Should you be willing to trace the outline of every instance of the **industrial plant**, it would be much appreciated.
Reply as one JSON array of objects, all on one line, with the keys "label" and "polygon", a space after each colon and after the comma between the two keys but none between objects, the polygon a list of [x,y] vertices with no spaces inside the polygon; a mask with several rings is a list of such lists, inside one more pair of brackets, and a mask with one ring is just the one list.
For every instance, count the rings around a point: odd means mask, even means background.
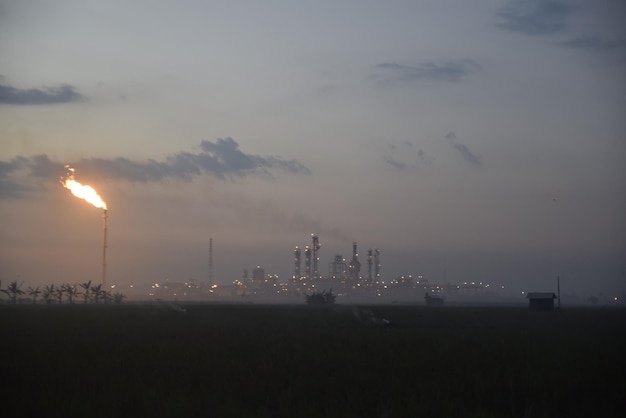
[{"label": "industrial plant", "polygon": [[303,246],[296,245],[292,251],[292,275],[286,278],[267,271],[262,265],[257,265],[252,268],[244,268],[241,277],[234,279],[230,285],[216,285],[213,276],[213,239],[209,244],[209,254],[208,273],[205,281],[190,279],[184,281],[153,283],[148,296],[155,299],[198,300],[231,300],[257,302],[290,303],[302,303],[308,295],[324,292],[330,292],[337,297],[337,303],[363,302],[364,301],[386,303],[398,302],[403,303],[424,303],[424,295],[428,293],[429,298],[426,303],[433,300],[442,301],[448,298],[472,298],[484,296],[494,292],[490,285],[482,282],[469,282],[434,284],[422,276],[410,274],[389,278],[383,277],[382,254],[379,248],[367,248],[364,269],[359,255],[357,242],[353,242],[349,259],[338,253],[333,255],[329,262],[322,264],[320,256],[322,246],[318,234],[311,234],[310,243]]}]

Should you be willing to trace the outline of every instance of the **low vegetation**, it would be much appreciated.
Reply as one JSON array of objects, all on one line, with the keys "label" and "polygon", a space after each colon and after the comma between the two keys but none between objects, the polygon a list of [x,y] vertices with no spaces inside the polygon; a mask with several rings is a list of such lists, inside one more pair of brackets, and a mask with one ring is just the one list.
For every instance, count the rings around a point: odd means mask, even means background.
[{"label": "low vegetation", "polygon": [[307,304],[314,305],[333,305],[335,302],[336,296],[332,293],[332,289],[329,291],[324,290],[320,292],[315,292],[311,294],[305,296],[305,300]]},{"label": "low vegetation", "polygon": [[305,417],[487,417],[622,416],[623,396],[626,391],[626,336],[626,311],[617,309],[575,309],[552,313],[538,313],[519,308],[384,306],[359,307],[298,305],[278,306],[244,304],[128,304],[84,304],[5,304],[0,307],[0,324],[2,368],[4,416],[90,417],[133,416]]},{"label": "low vegetation", "polygon": [[[33,287],[29,286],[27,291],[22,290],[23,283],[16,281],[11,282],[6,289],[2,289],[0,280],[0,292],[4,293],[8,296],[10,304],[25,303],[30,303],[35,304],[39,302],[40,294],[44,304],[56,303],[60,304],[64,303],[73,304],[79,296],[83,296],[83,303],[108,303],[113,302],[119,304],[125,297],[123,293],[104,290],[101,284],[95,285],[90,281],[83,283],[73,285],[66,283],[59,285],[50,284],[49,285]],[[22,295],[28,295],[26,298]]]}]

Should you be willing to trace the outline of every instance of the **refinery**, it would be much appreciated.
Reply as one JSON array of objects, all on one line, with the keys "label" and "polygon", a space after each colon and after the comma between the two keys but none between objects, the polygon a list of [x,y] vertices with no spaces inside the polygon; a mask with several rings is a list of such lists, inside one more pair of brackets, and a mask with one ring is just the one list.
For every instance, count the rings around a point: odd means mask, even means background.
[{"label": "refinery", "polygon": [[302,303],[306,296],[318,292],[331,291],[337,298],[338,303],[364,302],[395,303],[423,302],[425,293],[439,299],[448,299],[487,298],[491,295],[495,295],[495,289],[490,284],[482,282],[471,282],[449,283],[445,281],[440,284],[432,283],[421,275],[409,274],[385,279],[381,261],[382,255],[379,248],[368,248],[363,265],[359,256],[357,241],[352,243],[351,256],[349,260],[341,254],[334,254],[327,264],[322,264],[320,256],[321,244],[318,234],[310,234],[310,244],[303,246],[296,245],[292,252],[292,275],[285,279],[274,273],[267,273],[262,265],[256,265],[253,269],[244,268],[241,276],[228,285],[216,285],[213,276],[213,243],[211,238],[209,249],[208,273],[205,281],[190,279],[183,281],[166,281],[152,284],[148,293],[149,298],[157,300],[202,300],[292,303]]}]

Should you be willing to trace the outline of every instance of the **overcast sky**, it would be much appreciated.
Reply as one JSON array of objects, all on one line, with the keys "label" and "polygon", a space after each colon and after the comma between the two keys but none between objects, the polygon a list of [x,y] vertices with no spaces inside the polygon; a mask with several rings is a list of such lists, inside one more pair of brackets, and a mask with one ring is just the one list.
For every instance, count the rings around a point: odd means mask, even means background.
[{"label": "overcast sky", "polygon": [[76,180],[94,186],[109,206],[108,282],[124,285],[207,278],[209,237],[213,238],[216,283],[226,284],[259,264],[284,279],[292,275],[292,248],[309,244],[311,232],[320,236],[320,269],[324,274],[336,252],[350,258],[352,241],[358,242],[363,267],[367,248],[380,248],[383,276],[388,279],[401,274],[422,274],[433,282],[453,281],[480,280],[524,290],[555,290],[555,277],[561,276],[563,292],[626,291],[626,113],[626,6],[622,0],[578,0],[278,1],[170,1],[0,0],[0,281],[20,280],[30,285],[101,280],[102,211],[71,195],[58,181],[67,163],[76,168]]}]

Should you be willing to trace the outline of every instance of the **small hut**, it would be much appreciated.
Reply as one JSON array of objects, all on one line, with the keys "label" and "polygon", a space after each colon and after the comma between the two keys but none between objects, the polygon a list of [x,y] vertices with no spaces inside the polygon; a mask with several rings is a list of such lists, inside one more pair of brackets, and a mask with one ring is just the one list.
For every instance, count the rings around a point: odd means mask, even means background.
[{"label": "small hut", "polygon": [[544,312],[554,311],[554,301],[557,297],[554,293],[550,292],[531,292],[527,294],[527,298],[529,301],[529,309],[533,311],[546,311]]}]

